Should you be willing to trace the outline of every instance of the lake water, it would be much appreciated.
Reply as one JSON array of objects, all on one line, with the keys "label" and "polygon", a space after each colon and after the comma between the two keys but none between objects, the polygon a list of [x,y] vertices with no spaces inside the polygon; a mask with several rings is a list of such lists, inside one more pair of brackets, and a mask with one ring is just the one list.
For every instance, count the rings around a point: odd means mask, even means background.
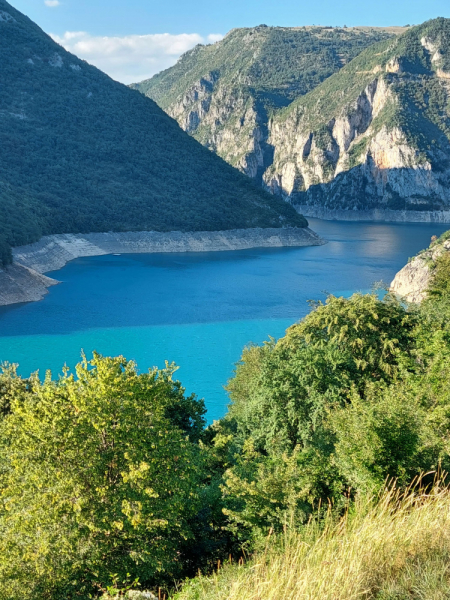
[{"label": "lake water", "polygon": [[163,365],[165,360],[176,362],[180,367],[177,375],[187,390],[205,398],[209,421],[221,417],[226,410],[227,398],[223,386],[231,375],[245,345],[251,342],[260,343],[270,336],[281,337],[288,326],[309,312],[308,299],[325,299],[325,294],[348,295],[357,290],[368,291],[376,281],[390,282],[409,257],[428,245],[432,234],[438,235],[450,227],[442,224],[389,224],[330,222],[310,219],[310,226],[329,242],[326,246],[283,249],[263,249],[210,253],[128,255],[91,257],[75,260],[59,271],[49,274],[64,283],[51,288],[44,301],[0,308],[0,361],[20,363],[19,372],[25,376],[38,369],[42,372],[49,368],[56,375],[65,363],[72,367],[79,361],[81,348],[89,355],[94,349],[106,355],[122,354],[137,361],[140,370]]}]

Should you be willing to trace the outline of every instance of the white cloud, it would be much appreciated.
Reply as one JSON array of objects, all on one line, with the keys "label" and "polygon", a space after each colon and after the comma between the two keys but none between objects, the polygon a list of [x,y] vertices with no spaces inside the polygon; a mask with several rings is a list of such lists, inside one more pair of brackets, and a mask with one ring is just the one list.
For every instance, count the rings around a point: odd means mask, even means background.
[{"label": "white cloud", "polygon": [[86,32],[67,31],[63,36],[52,35],[53,39],[59,43],[67,50],[101,69],[113,78],[124,83],[137,82],[150,77],[158,72],[175,64],[180,55],[200,43],[213,43],[223,38],[222,34],[211,34],[205,38],[196,33],[174,35],[166,33],[162,34],[134,35],[122,37],[106,37],[92,36]]},{"label": "white cloud", "polygon": [[44,4],[48,7],[56,7],[60,5],[60,4],[59,0],[44,0]]}]

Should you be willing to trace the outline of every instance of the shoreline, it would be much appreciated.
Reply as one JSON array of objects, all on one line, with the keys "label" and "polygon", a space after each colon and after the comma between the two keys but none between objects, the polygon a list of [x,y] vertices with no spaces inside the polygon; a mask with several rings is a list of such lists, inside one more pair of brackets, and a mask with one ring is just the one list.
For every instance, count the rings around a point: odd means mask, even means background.
[{"label": "shoreline", "polygon": [[316,218],[326,220],[350,221],[355,222],[361,221],[378,222],[413,223],[450,223],[450,210],[444,211],[423,211],[403,210],[377,209],[363,210],[329,209],[324,207],[311,205],[292,205],[296,210],[307,218]]},{"label": "shoreline", "polygon": [[322,245],[327,243],[309,228],[256,228],[237,230],[190,232],[119,232],[76,234],[57,234],[44,237],[32,244],[13,248],[13,264],[0,271],[0,306],[40,300],[48,293],[48,288],[60,282],[43,274],[63,268],[68,262],[77,258],[112,254],[145,253],[209,252],[265,248],[298,247]]}]

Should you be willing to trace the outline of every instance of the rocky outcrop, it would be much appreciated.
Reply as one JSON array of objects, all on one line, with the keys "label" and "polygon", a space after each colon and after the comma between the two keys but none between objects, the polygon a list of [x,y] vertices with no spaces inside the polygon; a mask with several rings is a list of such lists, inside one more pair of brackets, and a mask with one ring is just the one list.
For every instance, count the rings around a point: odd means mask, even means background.
[{"label": "rocky outcrop", "polygon": [[409,302],[420,303],[426,296],[432,274],[434,263],[439,256],[444,252],[450,252],[450,239],[441,243],[436,243],[431,245],[429,249],[425,250],[415,257],[404,267],[398,272],[390,286],[390,290],[404,299]]},{"label": "rocky outcrop", "polygon": [[271,133],[267,141],[275,148],[273,164],[264,175],[265,184],[271,192],[281,195],[295,204],[338,210],[343,209],[361,210],[378,208],[392,210],[436,209],[441,210],[450,207],[450,143],[443,139],[439,148],[426,154],[414,144],[408,132],[399,127],[389,124],[387,114],[396,109],[399,102],[393,91],[394,81],[380,75],[368,84],[354,101],[317,131],[311,130],[308,123],[308,115],[293,114],[285,121],[275,119],[270,127]]},{"label": "rocky outcrop", "polygon": [[218,78],[218,72],[211,72],[197,82],[185,93],[181,99],[168,110],[168,113],[179,122],[181,127],[186,131],[191,134],[197,131],[200,124],[209,111],[211,106],[212,95],[214,91],[214,86]]},{"label": "rocky outcrop", "polygon": [[35,301],[40,300],[47,294],[47,288],[60,282],[43,275],[35,270],[19,264],[14,264],[6,268],[0,270],[0,306],[23,302]]},{"label": "rocky outcrop", "polygon": [[266,110],[262,104],[257,102],[248,90],[231,86],[217,81],[217,75],[211,72],[193,85],[180,100],[169,107],[167,112],[180,123],[181,127],[228,162],[252,178],[262,180],[263,171],[271,163],[273,152],[267,144],[268,132],[267,123],[268,119]]},{"label": "rocky outcrop", "polygon": [[197,252],[238,250],[255,248],[294,247],[321,245],[325,243],[320,237],[308,228],[258,228],[252,229],[206,232],[193,232],[189,233],[177,232],[162,233],[158,232],[133,232],[78,234],[61,234],[43,237],[39,242],[13,249],[14,264],[0,272],[0,305],[5,305],[42,299],[47,292],[47,288],[59,282],[46,276],[42,273],[58,270],[71,260],[82,257],[126,253],[156,253]]}]

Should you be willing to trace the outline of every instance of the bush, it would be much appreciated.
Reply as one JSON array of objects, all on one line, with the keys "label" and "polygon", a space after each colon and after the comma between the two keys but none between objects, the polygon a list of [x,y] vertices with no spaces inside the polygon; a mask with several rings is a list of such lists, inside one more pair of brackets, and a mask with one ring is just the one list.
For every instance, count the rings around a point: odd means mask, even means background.
[{"label": "bush", "polygon": [[96,354],[90,362],[85,360],[76,367],[76,378],[67,372],[57,381],[52,381],[49,372],[42,384],[35,374],[29,381],[27,388],[11,400],[11,413],[3,419],[0,432],[0,597],[9,599],[88,598],[112,585],[122,586],[137,580],[148,582],[171,580],[183,573],[178,557],[178,546],[193,535],[188,523],[199,508],[198,486],[200,478],[202,459],[197,441],[203,426],[204,404],[193,396],[186,398],[180,385],[172,379],[174,366],[139,375],[134,364],[122,358],[104,358]]}]

